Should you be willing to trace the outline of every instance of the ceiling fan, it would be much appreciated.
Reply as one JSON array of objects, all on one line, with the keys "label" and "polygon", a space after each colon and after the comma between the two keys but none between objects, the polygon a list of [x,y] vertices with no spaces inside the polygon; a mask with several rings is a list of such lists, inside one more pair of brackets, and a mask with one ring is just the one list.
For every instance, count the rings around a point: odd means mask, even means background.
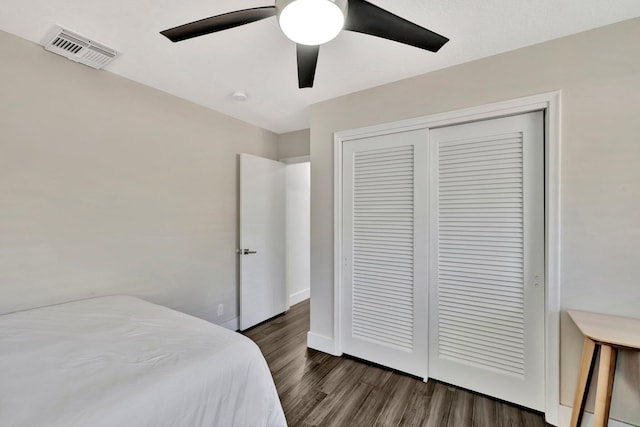
[{"label": "ceiling fan", "polygon": [[161,34],[173,42],[181,41],[247,24],[274,16],[278,17],[280,27],[288,38],[297,43],[297,56],[299,88],[307,88],[313,86],[320,45],[334,39],[342,29],[367,34],[391,40],[434,52],[438,51],[449,39],[400,17],[364,0],[276,0],[275,5],[241,10],[207,18],[162,31]]}]

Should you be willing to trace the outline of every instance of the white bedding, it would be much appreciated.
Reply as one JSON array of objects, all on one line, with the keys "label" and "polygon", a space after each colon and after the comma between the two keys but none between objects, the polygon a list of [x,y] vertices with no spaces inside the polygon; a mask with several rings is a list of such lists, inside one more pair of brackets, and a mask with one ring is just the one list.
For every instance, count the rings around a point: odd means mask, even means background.
[{"label": "white bedding", "polygon": [[286,426],[285,418],[267,365],[258,347],[248,338],[196,318],[131,297],[117,296],[90,299],[30,310],[0,316],[0,427],[36,427],[41,426],[182,427],[219,426],[223,427]]}]

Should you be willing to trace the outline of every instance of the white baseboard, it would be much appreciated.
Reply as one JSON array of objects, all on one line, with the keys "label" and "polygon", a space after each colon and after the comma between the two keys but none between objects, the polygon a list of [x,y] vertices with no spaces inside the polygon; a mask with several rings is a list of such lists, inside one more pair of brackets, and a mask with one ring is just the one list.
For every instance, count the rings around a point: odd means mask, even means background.
[{"label": "white baseboard", "polygon": [[289,306],[292,306],[306,300],[310,298],[310,289],[308,288],[301,291],[291,294],[289,298]]},{"label": "white baseboard", "polygon": [[225,323],[220,325],[221,326],[227,329],[234,331],[239,331],[239,318],[237,317],[233,319],[232,319]]},{"label": "white baseboard", "polygon": [[340,356],[341,354],[337,352],[335,342],[332,338],[310,332],[308,332],[307,337],[307,346],[312,349],[336,356]]},{"label": "white baseboard", "polygon": [[[559,427],[569,427],[572,413],[572,408],[564,405],[560,405],[559,410]],[[585,411],[582,422],[582,427],[588,427],[593,426],[593,414]],[[632,425],[614,419],[610,419],[608,425],[610,427],[633,427]]]}]

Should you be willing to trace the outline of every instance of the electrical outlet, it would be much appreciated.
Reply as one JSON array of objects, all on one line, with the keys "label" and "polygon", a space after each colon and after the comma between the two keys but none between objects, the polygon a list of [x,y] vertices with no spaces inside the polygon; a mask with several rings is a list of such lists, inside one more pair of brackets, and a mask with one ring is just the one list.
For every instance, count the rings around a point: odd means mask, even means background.
[{"label": "electrical outlet", "polygon": [[224,313],[224,305],[219,303],[217,312],[218,316],[222,316]]}]

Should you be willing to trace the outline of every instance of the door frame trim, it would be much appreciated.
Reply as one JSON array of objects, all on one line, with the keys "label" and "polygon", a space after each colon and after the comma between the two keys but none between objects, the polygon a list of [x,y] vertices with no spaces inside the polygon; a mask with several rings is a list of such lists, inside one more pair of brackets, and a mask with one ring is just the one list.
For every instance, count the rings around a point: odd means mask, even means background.
[{"label": "door frame trim", "polygon": [[342,238],[343,180],[342,173],[343,161],[342,156],[343,142],[369,137],[419,129],[428,129],[543,110],[545,114],[545,280],[546,285],[545,304],[545,418],[548,423],[557,426],[559,421],[560,387],[560,295],[561,237],[560,233],[561,217],[561,90],[508,100],[405,120],[338,132],[334,133],[334,277],[333,355],[342,355],[341,331],[343,245]]}]

